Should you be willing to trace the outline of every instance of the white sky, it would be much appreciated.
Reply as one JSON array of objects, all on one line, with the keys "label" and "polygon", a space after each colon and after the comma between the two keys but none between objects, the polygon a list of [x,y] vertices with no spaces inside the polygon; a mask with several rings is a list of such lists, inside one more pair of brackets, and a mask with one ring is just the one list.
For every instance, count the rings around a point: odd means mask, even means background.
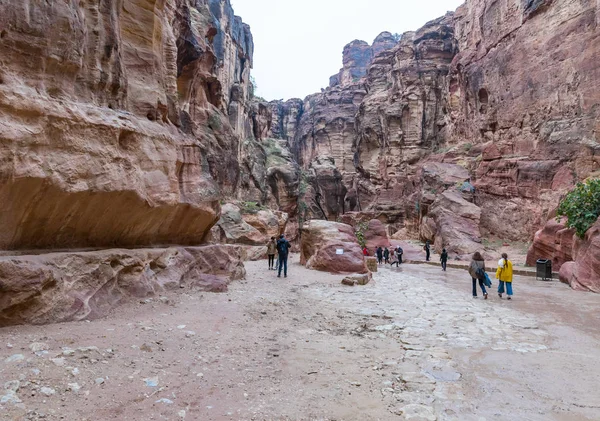
[{"label": "white sky", "polygon": [[342,65],[342,52],[344,46],[355,39],[361,39],[371,44],[377,35],[382,32],[401,33],[418,29],[427,22],[443,15],[450,10],[454,11],[465,0],[275,0],[230,0],[236,15],[241,16],[244,22],[251,26],[255,44],[253,75],[258,86],[258,95],[270,100],[303,97],[328,86],[330,76],[338,72]]}]

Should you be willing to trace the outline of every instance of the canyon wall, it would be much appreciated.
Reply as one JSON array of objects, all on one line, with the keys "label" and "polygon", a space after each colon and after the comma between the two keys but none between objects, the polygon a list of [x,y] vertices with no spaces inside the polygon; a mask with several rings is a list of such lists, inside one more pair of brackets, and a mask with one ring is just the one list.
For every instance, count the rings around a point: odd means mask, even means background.
[{"label": "canyon wall", "polygon": [[273,102],[267,105],[278,119],[297,120],[297,126],[265,135],[287,139],[301,171],[298,209],[302,219],[340,219],[340,215],[357,212],[357,219],[379,218],[397,238],[418,238],[434,241],[436,248],[447,247],[457,256],[466,256],[493,240],[529,242],[551,215],[561,196],[577,182],[597,172],[599,163],[598,125],[600,64],[598,58],[600,5],[589,0],[564,0],[525,2],[521,0],[469,0],[456,11],[433,21],[418,30],[395,37],[383,32],[372,45],[355,40],[343,49],[343,68],[330,79],[330,86],[321,92],[307,97],[302,104]]},{"label": "canyon wall", "polygon": [[70,2],[7,1],[0,2],[0,256],[0,325],[75,320],[102,316],[128,297],[149,297],[171,287],[190,287],[214,291],[225,291],[228,281],[243,278],[245,249],[222,246],[180,247],[205,244],[210,230],[220,219],[222,201],[236,199],[241,189],[242,144],[254,131],[252,91],[249,81],[254,46],[250,29],[233,12],[229,0],[134,0]]},{"label": "canyon wall", "polygon": [[249,104],[249,74],[252,63],[253,45],[249,27],[233,14],[229,0],[136,0],[75,2],[33,2],[28,0],[0,2],[0,249],[47,249],[83,247],[145,246],[164,244],[199,244],[219,216],[221,198],[237,194],[239,179],[238,149],[240,136],[252,131]]}]

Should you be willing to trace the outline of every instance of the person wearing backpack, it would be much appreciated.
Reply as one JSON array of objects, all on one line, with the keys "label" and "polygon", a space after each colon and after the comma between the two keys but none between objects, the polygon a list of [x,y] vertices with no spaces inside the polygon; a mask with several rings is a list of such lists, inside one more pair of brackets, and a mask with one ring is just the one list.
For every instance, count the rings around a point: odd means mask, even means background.
[{"label": "person wearing backpack", "polygon": [[281,234],[279,240],[277,241],[278,261],[278,276],[276,277],[281,277],[281,272],[283,268],[284,273],[284,277],[288,278],[287,277],[287,268],[288,254],[291,247],[290,243],[285,239],[284,234]]},{"label": "person wearing backpack", "polygon": [[498,294],[501,299],[505,289],[505,283],[506,285],[507,299],[511,301],[513,293],[512,287],[513,275],[513,266],[506,253],[502,253],[501,258],[498,262],[498,267],[496,273],[496,277],[499,281]]},{"label": "person wearing backpack", "polygon": [[389,249],[386,246],[383,252],[384,262],[386,264],[388,264],[389,263],[390,253]]},{"label": "person wearing backpack", "polygon": [[486,268],[485,267],[485,262],[482,256],[479,252],[475,252],[474,254],[468,270],[472,278],[472,293],[474,298],[478,297],[477,296],[477,281],[483,293],[484,299],[488,299],[488,294],[484,284]]},{"label": "person wearing backpack", "polygon": [[440,260],[443,272],[444,271],[446,271],[448,256],[448,254],[445,248],[444,248],[440,256]]}]

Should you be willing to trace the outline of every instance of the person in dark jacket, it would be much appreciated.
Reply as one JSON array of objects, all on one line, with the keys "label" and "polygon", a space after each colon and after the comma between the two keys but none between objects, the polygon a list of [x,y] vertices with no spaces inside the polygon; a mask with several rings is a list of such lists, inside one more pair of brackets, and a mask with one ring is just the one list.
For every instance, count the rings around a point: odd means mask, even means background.
[{"label": "person in dark jacket", "polygon": [[403,250],[401,246],[398,246],[396,250],[396,252],[398,260],[398,265],[401,264],[402,264],[403,252]]},{"label": "person in dark jacket", "polygon": [[385,264],[388,264],[389,262],[390,252],[388,248],[386,246],[383,252],[383,255]]},{"label": "person in dark jacket", "polygon": [[424,247],[424,251],[426,252],[426,261],[430,261],[430,245],[429,241],[426,241],[426,243]]},{"label": "person in dark jacket", "polygon": [[488,300],[488,294],[484,285],[485,275],[484,275],[486,270],[485,266],[485,262],[482,256],[479,252],[475,252],[468,270],[472,278],[472,293],[474,298],[477,298],[477,282],[479,282],[480,287],[482,291],[484,298]]},{"label": "person in dark jacket", "polygon": [[383,250],[380,246],[376,249],[376,253],[378,264],[381,265],[383,261]]},{"label": "person in dark jacket", "polygon": [[287,265],[289,250],[291,247],[290,243],[285,239],[284,234],[281,234],[279,240],[277,241],[278,261],[278,277],[281,277],[281,272],[283,268],[284,271],[284,277],[287,277]]},{"label": "person in dark jacket", "polygon": [[446,271],[448,256],[448,254],[445,248],[444,248],[440,256],[440,260],[443,272],[444,271]]}]

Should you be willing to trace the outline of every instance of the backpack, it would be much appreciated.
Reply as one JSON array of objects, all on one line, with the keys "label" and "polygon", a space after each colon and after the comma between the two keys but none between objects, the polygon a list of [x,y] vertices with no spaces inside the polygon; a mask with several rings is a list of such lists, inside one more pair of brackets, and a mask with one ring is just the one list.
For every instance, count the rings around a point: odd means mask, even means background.
[{"label": "backpack", "polygon": [[277,247],[278,253],[284,255],[288,253],[288,250],[290,246],[288,241],[285,239],[279,239],[277,243]]}]

